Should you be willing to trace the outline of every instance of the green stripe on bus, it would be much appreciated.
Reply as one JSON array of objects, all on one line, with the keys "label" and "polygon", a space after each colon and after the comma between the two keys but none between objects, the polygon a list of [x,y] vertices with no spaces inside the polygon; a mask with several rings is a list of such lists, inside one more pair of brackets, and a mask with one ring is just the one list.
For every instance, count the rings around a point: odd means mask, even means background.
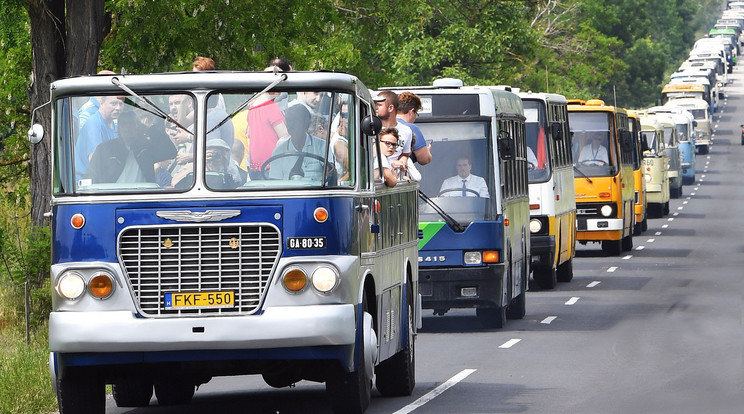
[{"label": "green stripe on bus", "polygon": [[419,223],[419,230],[423,230],[423,238],[419,240],[418,248],[420,250],[445,226],[445,222],[427,222],[423,223]]}]

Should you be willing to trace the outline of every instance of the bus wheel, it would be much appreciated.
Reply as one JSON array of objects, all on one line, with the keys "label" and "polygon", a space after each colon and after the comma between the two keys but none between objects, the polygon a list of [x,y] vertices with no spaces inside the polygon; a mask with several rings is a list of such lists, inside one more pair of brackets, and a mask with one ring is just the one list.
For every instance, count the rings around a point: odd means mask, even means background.
[{"label": "bus wheel", "polygon": [[156,381],[154,385],[155,394],[159,405],[163,406],[167,406],[189,404],[193,397],[195,390],[195,385],[190,381],[173,377],[169,377]]},{"label": "bus wheel", "polygon": [[512,300],[511,304],[506,308],[506,315],[507,319],[514,320],[519,319],[523,319],[526,313],[526,294],[527,293],[523,292]]},{"label": "bus wheel", "polygon": [[570,282],[573,278],[573,274],[572,257],[570,259],[563,263],[558,266],[557,271],[557,278],[559,282],[565,283]]},{"label": "bus wheel", "polygon": [[556,269],[552,268],[537,267],[533,269],[533,277],[536,282],[541,289],[554,289],[557,284],[557,274]]},{"label": "bus wheel", "polygon": [[98,372],[94,367],[66,367],[62,377],[58,379],[57,392],[58,403],[61,414],[101,414],[105,413],[105,384]]},{"label": "bus wheel", "polygon": [[376,377],[376,386],[379,392],[385,397],[404,396],[410,396],[415,386],[415,343],[414,320],[412,301],[409,294],[407,295],[407,346],[388,359],[380,363],[375,369]]},{"label": "bus wheel", "polygon": [[620,240],[603,240],[602,243],[602,249],[607,255],[612,256],[619,256],[622,252],[622,244]]},{"label": "bus wheel", "polygon": [[503,328],[506,318],[506,307],[500,307],[496,307],[482,308],[476,308],[476,315],[479,321],[484,328],[495,329],[499,329]]},{"label": "bus wheel", "polygon": [[128,378],[128,379],[112,384],[112,392],[115,402],[118,407],[144,407],[149,405],[153,392],[153,382],[140,378]]},{"label": "bus wheel", "polygon": [[632,250],[633,246],[633,236],[631,235],[627,235],[629,236],[624,237],[621,242],[622,244],[622,251],[628,251]]},{"label": "bus wheel", "polygon": [[663,209],[663,216],[665,216],[669,214],[670,212],[669,202],[668,201],[664,204]]},{"label": "bus wheel", "polygon": [[366,301],[363,307],[365,311],[363,315],[363,330],[359,353],[359,360],[355,370],[351,372],[347,372],[339,366],[326,381],[326,392],[331,401],[332,410],[337,414],[362,414],[370,404],[372,381],[374,374],[374,364],[377,357],[377,337],[374,329],[372,316],[367,312]]},{"label": "bus wheel", "polygon": [[648,230],[648,225],[647,218],[644,218],[642,222],[642,231],[644,232]]}]

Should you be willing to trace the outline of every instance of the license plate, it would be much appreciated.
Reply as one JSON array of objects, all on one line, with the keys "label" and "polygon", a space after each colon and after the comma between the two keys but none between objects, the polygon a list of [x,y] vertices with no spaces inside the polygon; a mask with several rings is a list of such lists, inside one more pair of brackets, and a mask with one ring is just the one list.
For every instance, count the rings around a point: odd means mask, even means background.
[{"label": "license plate", "polygon": [[209,291],[207,292],[181,292],[165,293],[164,301],[165,303],[165,309],[173,310],[178,309],[202,309],[225,308],[234,307],[234,293],[231,291]]},{"label": "license plate", "polygon": [[326,248],[326,237],[322,236],[323,237],[291,237],[287,238],[287,245],[288,249],[322,249]]}]

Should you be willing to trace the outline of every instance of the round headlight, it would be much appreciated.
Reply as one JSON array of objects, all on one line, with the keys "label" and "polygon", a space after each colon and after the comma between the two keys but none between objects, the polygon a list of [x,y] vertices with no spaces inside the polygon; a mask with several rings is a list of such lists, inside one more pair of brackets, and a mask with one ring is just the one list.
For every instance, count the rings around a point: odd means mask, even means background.
[{"label": "round headlight", "polygon": [[114,286],[113,281],[113,277],[105,272],[98,273],[90,280],[88,288],[91,294],[95,297],[99,299],[105,299],[109,297],[113,292]]},{"label": "round headlight", "polygon": [[296,293],[302,291],[305,287],[307,283],[307,276],[303,270],[295,267],[296,268],[291,268],[285,271],[282,277],[283,284],[288,291]]},{"label": "round headlight", "polygon": [[312,275],[312,284],[315,289],[323,293],[327,293],[333,290],[337,286],[339,279],[337,272],[333,269],[329,267],[325,266],[321,266],[314,271]]},{"label": "round headlight", "polygon": [[602,216],[607,217],[611,216],[613,211],[612,206],[608,205],[603,205],[600,210]]},{"label": "round headlight", "polygon": [[539,232],[542,228],[542,222],[538,219],[531,219],[530,223],[529,224],[530,232],[535,233]]},{"label": "round headlight", "polygon": [[59,279],[56,289],[59,294],[66,299],[75,300],[81,297],[85,291],[85,282],[80,274],[76,273],[67,273]]},{"label": "round headlight", "polygon": [[652,178],[650,174],[645,174],[644,176],[645,178],[646,183],[651,182]]}]

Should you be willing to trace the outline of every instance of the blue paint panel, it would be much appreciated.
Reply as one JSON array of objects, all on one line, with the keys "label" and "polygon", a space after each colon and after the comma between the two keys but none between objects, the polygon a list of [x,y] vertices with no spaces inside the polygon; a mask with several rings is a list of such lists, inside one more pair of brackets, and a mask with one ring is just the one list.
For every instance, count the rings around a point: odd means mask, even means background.
[{"label": "blue paint panel", "polygon": [[[243,200],[221,201],[150,202],[99,204],[56,205],[53,209],[53,244],[52,257],[53,263],[95,261],[116,262],[116,243],[118,232],[128,226],[178,224],[178,222],[158,218],[155,212],[165,210],[188,210],[202,212],[207,210],[236,209],[242,210],[239,216],[222,221],[218,223],[250,223],[261,222],[272,223],[279,228],[284,244],[283,256],[299,256],[341,254],[348,254],[352,244],[352,232],[354,212],[354,199],[350,197],[342,198],[314,198],[267,200]],[[287,250],[286,237],[304,237],[325,235],[327,244],[325,249]],[[313,211],[318,207],[325,207],[329,213],[329,219],[324,223],[317,223],[313,217]],[[82,213],[87,221],[81,230],[72,229],[70,219],[75,213]]]},{"label": "blue paint panel", "polygon": [[430,250],[427,245],[427,249],[419,251],[419,256],[418,263],[420,268],[431,267],[442,267],[463,266],[463,250],[473,250],[469,248],[461,250]]}]

